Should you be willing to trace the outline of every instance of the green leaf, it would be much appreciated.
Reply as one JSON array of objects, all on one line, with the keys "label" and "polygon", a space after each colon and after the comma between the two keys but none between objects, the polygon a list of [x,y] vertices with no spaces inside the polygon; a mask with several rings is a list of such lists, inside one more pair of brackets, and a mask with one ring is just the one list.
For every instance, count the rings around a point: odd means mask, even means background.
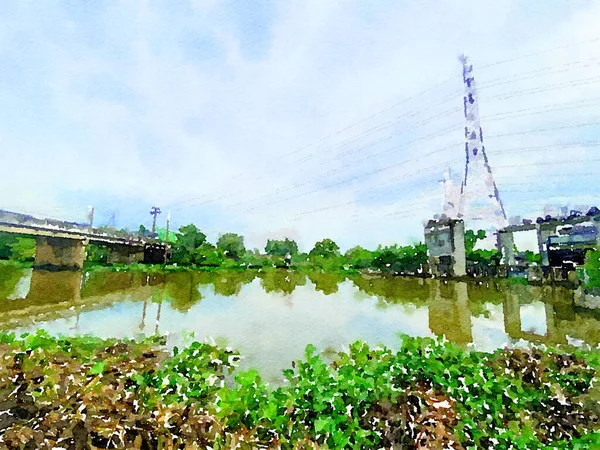
[{"label": "green leaf", "polygon": [[93,375],[100,374],[104,372],[105,367],[105,363],[101,362],[98,362],[92,367],[88,373],[88,374]]}]

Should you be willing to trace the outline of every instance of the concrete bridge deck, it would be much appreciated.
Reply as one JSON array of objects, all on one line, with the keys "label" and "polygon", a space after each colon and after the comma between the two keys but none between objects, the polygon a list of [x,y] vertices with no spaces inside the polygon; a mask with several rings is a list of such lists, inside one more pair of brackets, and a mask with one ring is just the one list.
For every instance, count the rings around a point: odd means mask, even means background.
[{"label": "concrete bridge deck", "polygon": [[139,236],[128,233],[109,233],[97,228],[93,228],[86,224],[34,217],[30,215],[0,210],[0,232],[11,233],[30,236],[40,236],[61,238],[68,239],[87,239],[89,243],[126,245],[144,247],[146,243],[154,241],[149,239],[144,239]]},{"label": "concrete bridge deck", "polygon": [[36,238],[36,249],[35,266],[49,269],[56,268],[81,268],[85,259],[85,253],[86,245],[90,243],[110,247],[109,262],[116,263],[151,262],[162,262],[166,247],[155,239],[144,238],[130,233],[114,232],[110,233],[98,228],[94,228],[87,224],[35,217],[30,215],[0,210],[0,232],[9,233]]}]

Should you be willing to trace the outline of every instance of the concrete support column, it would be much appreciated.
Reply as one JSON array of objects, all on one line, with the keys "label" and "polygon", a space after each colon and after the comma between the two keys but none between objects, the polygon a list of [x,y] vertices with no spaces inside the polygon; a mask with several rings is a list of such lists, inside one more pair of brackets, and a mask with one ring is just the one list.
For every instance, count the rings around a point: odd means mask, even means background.
[{"label": "concrete support column", "polygon": [[452,261],[453,265],[453,276],[466,276],[466,257],[465,242],[464,238],[465,234],[465,226],[463,221],[455,221],[451,223],[450,227],[452,235],[453,247]]},{"label": "concrete support column", "polygon": [[424,233],[425,241],[428,251],[428,258],[429,268],[433,276],[453,276],[460,277],[466,275],[466,258],[464,236],[464,224],[462,220],[447,219],[439,221],[430,221],[425,228]]},{"label": "concrete support column", "polygon": [[500,231],[497,233],[498,243],[498,249],[502,254],[502,263],[512,268],[515,264],[514,239],[514,232],[504,231]]},{"label": "concrete support column", "polygon": [[132,247],[123,245],[117,246],[110,246],[109,251],[107,262],[113,264],[132,264],[136,262],[141,262],[144,258],[144,250],[141,248]]},{"label": "concrete support column", "polygon": [[547,224],[542,224],[537,226],[537,237],[539,253],[541,254],[542,262],[542,266],[547,268],[550,264],[549,263],[547,244],[548,238],[556,233],[556,228]]},{"label": "concrete support column", "polygon": [[87,242],[82,239],[76,239],[36,236],[36,252],[34,265],[39,268],[54,269],[81,269],[85,258],[85,249]]}]

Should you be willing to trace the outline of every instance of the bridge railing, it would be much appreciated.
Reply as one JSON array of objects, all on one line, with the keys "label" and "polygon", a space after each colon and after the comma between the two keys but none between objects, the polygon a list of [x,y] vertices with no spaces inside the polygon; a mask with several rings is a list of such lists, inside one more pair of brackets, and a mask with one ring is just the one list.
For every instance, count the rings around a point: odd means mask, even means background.
[{"label": "bridge railing", "polygon": [[103,230],[102,228],[93,228],[88,224],[43,218],[38,218],[30,215],[0,210],[0,225],[4,225],[10,227],[31,229],[32,231],[36,230],[54,232],[86,237],[93,241],[119,243],[132,245],[133,244],[142,245],[156,241],[153,239],[149,239],[129,233],[116,230],[112,231]]}]

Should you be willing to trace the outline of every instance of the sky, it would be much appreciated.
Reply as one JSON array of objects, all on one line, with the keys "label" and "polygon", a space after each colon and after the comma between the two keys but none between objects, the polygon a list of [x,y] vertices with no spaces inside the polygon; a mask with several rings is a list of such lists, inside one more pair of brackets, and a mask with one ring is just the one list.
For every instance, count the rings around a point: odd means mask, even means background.
[{"label": "sky", "polygon": [[465,164],[461,53],[473,61],[486,152],[508,216],[535,218],[564,203],[573,209],[600,203],[594,184],[600,173],[600,27],[600,1],[551,2],[506,0],[494,1],[286,1],[156,0],[88,2],[48,0],[44,2],[3,2],[0,6],[0,151],[0,209],[84,222],[90,205],[96,209],[94,223],[137,229],[140,224],[151,225],[150,207],[161,207],[158,225],[164,226],[170,210],[173,229],[193,222],[213,240],[226,231],[245,235],[247,248],[263,248],[267,238],[293,238],[307,251],[321,238],[332,238],[343,247],[406,244],[422,239],[424,221],[441,212],[443,192],[439,182],[447,170],[459,183]]}]

